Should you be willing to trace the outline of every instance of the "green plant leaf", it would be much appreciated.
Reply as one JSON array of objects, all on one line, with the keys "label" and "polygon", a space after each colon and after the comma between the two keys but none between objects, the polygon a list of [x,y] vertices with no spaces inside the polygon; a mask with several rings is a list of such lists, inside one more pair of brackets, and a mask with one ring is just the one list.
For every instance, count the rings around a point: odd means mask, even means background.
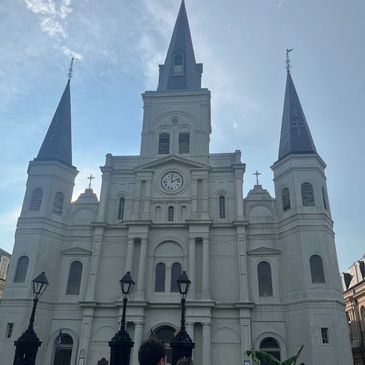
[{"label": "green plant leaf", "polygon": [[246,351],[247,356],[251,356],[254,361],[258,359],[258,360],[266,362],[269,365],[281,365],[279,361],[271,355],[265,352],[261,351]]},{"label": "green plant leaf", "polygon": [[295,365],[298,358],[303,348],[303,345],[302,345],[298,352],[295,356],[293,356],[290,358],[281,363],[281,365]]}]

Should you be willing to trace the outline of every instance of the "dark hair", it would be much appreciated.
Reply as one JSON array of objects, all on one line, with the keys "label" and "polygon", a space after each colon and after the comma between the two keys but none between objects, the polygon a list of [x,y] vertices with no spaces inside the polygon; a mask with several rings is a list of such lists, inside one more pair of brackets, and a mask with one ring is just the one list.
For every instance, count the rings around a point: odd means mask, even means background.
[{"label": "dark hair", "polygon": [[188,358],[184,357],[180,359],[179,359],[177,363],[177,365],[193,365],[193,363],[191,359],[192,358]]},{"label": "dark hair", "polygon": [[165,357],[165,348],[163,343],[158,340],[154,338],[149,338],[141,344],[141,345],[138,352],[138,358],[140,365],[157,365],[157,364],[161,359]]}]

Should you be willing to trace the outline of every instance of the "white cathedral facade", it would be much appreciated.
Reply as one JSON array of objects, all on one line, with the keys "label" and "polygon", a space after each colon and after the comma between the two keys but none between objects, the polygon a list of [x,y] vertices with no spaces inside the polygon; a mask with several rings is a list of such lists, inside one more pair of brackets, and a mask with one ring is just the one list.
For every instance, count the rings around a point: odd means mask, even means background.
[{"label": "white cathedral facade", "polygon": [[[209,154],[211,127],[210,90],[201,87],[202,64],[196,64],[184,2],[182,3],[165,61],[161,66],[157,91],[148,91],[143,94],[144,112],[140,154],[136,156],[114,156],[108,153],[103,167],[100,200],[89,188],[71,203],[77,169],[72,164],[71,136],[70,79],[67,85],[38,155],[29,165],[25,198],[18,222],[7,284],[0,308],[0,351],[2,364],[11,364],[14,356],[14,342],[26,328],[32,305],[31,280],[44,270],[51,283],[38,304],[35,329],[42,343],[37,358],[38,365],[96,365],[101,358],[109,359],[110,349],[108,343],[116,332],[121,318],[122,302],[119,279],[129,270],[137,286],[128,303],[126,328],[134,342],[131,364],[138,365],[137,349],[152,329],[166,344],[180,325],[180,298],[175,279],[186,269],[192,284],[187,300],[187,330],[196,345],[193,353],[195,365],[243,364],[245,350],[262,349],[282,359],[293,355],[304,345],[299,363],[307,365],[351,365],[352,359],[343,302],[325,174],[325,164],[317,152],[290,74],[288,69],[278,160],[273,164],[275,199],[258,184],[243,198],[243,179],[245,167],[239,150],[228,153]],[[63,335],[60,351],[55,352],[55,340],[61,327]]]}]

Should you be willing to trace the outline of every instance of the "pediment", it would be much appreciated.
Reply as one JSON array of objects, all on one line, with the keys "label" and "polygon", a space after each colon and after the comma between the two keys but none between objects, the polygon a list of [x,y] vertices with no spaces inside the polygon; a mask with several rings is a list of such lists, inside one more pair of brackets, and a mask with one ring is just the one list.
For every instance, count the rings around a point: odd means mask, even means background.
[{"label": "pediment", "polygon": [[79,256],[84,255],[90,255],[93,253],[90,251],[79,247],[75,247],[73,248],[67,249],[63,251],[62,252],[63,255],[75,255]]},{"label": "pediment", "polygon": [[199,163],[182,157],[173,155],[175,156],[167,156],[163,158],[149,162],[145,164],[136,167],[135,170],[137,171],[154,169],[154,168],[168,164],[168,163],[179,164],[189,168],[196,169],[209,169],[209,166],[204,164]]},{"label": "pediment", "polygon": [[253,249],[247,252],[248,255],[264,256],[271,255],[277,255],[281,253],[281,251],[280,250],[266,247],[258,247],[260,248]]}]

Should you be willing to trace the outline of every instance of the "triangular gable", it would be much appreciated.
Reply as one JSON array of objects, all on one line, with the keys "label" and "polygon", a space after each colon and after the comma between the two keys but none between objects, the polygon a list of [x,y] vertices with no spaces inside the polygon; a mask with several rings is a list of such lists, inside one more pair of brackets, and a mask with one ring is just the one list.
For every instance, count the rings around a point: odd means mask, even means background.
[{"label": "triangular gable", "polygon": [[281,253],[281,251],[279,250],[266,247],[260,247],[255,249],[254,249],[247,252],[248,255],[250,255],[265,256],[270,255],[277,255]]},{"label": "triangular gable", "polygon": [[62,252],[63,255],[79,255],[77,256],[84,255],[90,255],[93,253],[90,251],[79,247],[75,247],[73,248],[67,249],[63,251]]},{"label": "triangular gable", "polygon": [[138,166],[135,169],[136,171],[152,169],[168,163],[179,163],[188,167],[196,169],[209,169],[209,166],[204,164],[199,163],[188,159],[177,156],[173,155],[175,156],[167,156],[163,158]]}]

